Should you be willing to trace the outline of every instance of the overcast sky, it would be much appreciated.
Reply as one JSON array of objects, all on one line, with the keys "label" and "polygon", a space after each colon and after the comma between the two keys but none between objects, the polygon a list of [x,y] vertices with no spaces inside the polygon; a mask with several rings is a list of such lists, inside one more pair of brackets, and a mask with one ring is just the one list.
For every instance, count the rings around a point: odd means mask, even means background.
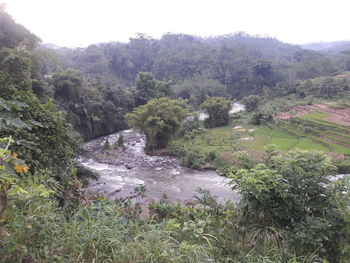
[{"label": "overcast sky", "polygon": [[86,46],[93,43],[113,41],[127,41],[138,32],[147,34],[156,38],[168,32],[193,34],[199,36],[217,35],[243,31],[252,34],[260,34],[275,37],[284,42],[293,43],[305,43],[323,41],[350,40],[350,0],[171,0],[31,0],[7,0],[7,10],[17,22],[22,24],[39,37],[45,42],[63,46]]}]

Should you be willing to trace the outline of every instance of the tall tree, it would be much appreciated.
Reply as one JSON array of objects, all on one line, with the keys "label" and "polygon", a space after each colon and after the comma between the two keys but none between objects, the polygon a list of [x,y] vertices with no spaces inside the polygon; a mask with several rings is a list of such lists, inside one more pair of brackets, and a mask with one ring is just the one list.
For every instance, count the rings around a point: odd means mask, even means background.
[{"label": "tall tree", "polygon": [[136,100],[135,98],[136,105],[142,105],[146,103],[150,100],[152,99],[170,95],[171,93],[170,82],[156,80],[153,75],[152,73],[146,72],[139,72],[136,78]]},{"label": "tall tree", "polygon": [[215,127],[219,126],[226,125],[229,123],[229,113],[231,106],[231,101],[225,98],[221,97],[209,97],[202,105],[201,103],[201,108],[207,112],[209,116],[205,121],[206,122],[206,126],[211,127]]},{"label": "tall tree", "polygon": [[131,113],[126,114],[126,117],[130,126],[142,132],[146,137],[146,150],[152,150],[166,147],[171,137],[179,130],[182,125],[182,122],[189,114],[184,101],[176,100],[172,100],[168,98],[152,99],[146,104],[138,107]]}]

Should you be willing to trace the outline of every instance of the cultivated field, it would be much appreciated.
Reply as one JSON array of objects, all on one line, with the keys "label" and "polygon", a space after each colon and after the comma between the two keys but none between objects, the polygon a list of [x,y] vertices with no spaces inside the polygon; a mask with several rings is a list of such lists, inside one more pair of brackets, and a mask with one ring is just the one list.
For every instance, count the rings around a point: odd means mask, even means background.
[{"label": "cultivated field", "polygon": [[239,124],[210,129],[206,133],[196,136],[193,140],[183,141],[183,140],[177,142],[181,144],[185,144],[189,147],[204,153],[215,151],[220,152],[235,149],[245,149],[258,150],[269,144],[275,144],[282,150],[290,150],[295,148],[328,152],[335,152],[350,155],[350,108],[344,108],[336,106],[320,104],[309,106],[298,106],[290,109],[286,112],[280,113],[275,116],[275,123],[258,126],[249,125],[247,121],[238,122]]}]

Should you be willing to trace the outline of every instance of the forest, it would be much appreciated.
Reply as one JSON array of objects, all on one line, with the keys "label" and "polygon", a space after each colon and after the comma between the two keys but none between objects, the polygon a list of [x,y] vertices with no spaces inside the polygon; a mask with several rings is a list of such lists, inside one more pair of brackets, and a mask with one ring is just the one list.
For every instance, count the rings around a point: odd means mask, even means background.
[{"label": "forest", "polygon": [[[350,262],[350,177],[337,175],[350,173],[350,103],[350,47],[348,42],[340,42],[326,48],[316,45],[300,46],[284,43],[274,38],[249,35],[244,32],[205,38],[183,34],[166,33],[159,40],[140,33],[126,42],[99,43],[83,48],[54,47],[41,42],[40,38],[15,21],[1,4],[0,11],[0,262],[306,262]],[[84,143],[103,136],[107,138],[98,150],[98,158],[109,160],[124,151],[126,141],[121,135],[112,146],[108,140],[109,135],[129,128],[139,131],[145,137],[145,151],[150,154],[169,154],[178,158],[184,166],[200,170],[213,169],[228,178],[232,191],[240,195],[240,203],[220,202],[206,189],[198,189],[194,202],[172,202],[165,197],[145,204],[141,201],[146,189],[135,187],[133,196],[112,200],[101,195],[88,195],[83,191],[91,181],[98,179],[99,175],[79,162],[79,156],[85,154]],[[245,107],[245,111],[230,113],[232,102],[239,102]],[[204,120],[198,119],[198,112],[203,112],[209,116]],[[148,218],[142,217],[145,210]]]}]

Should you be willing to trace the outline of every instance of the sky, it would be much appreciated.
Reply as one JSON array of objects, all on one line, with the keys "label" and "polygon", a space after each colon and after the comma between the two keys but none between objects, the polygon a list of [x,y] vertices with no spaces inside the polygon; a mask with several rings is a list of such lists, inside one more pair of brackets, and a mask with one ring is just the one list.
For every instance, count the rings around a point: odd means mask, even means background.
[{"label": "sky", "polygon": [[348,27],[350,23],[350,0],[204,0],[47,0],[7,0],[7,12],[19,23],[41,38],[44,43],[52,43],[60,46],[75,47],[79,46],[83,47],[90,44],[113,41],[120,41],[125,42],[137,33],[144,33],[155,38],[159,38],[164,34],[169,32],[190,34],[202,37],[226,34],[241,31],[251,34],[267,35],[288,43],[301,44],[313,42],[346,40],[350,40],[350,32]]}]

